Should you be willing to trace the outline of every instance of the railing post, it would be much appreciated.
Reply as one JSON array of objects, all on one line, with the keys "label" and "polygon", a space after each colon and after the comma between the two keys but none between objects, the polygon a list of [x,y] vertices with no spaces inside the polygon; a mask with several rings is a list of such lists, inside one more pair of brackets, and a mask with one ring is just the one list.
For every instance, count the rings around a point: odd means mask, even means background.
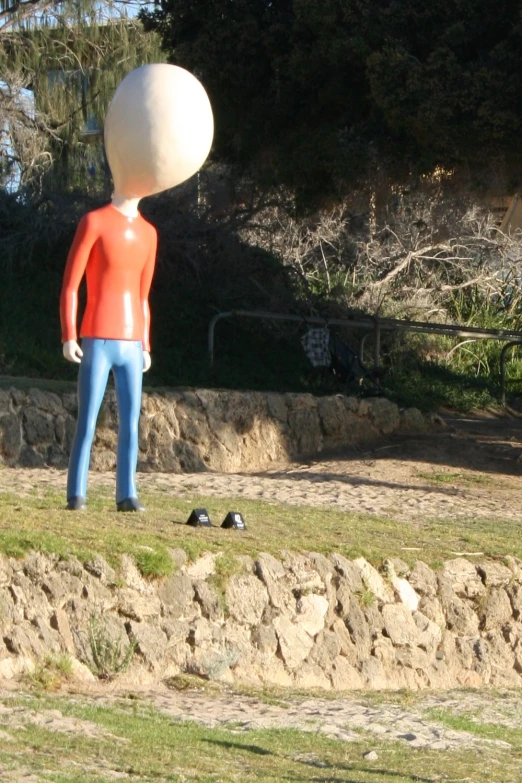
[{"label": "railing post", "polygon": [[521,346],[522,342],[518,341],[512,341],[507,343],[503,347],[501,353],[501,405],[505,407],[506,405],[506,391],[505,387],[506,379],[506,357],[508,349],[512,348],[516,346]]},{"label": "railing post", "polygon": [[380,365],[380,354],[381,332],[381,328],[378,320],[376,318],[375,322],[375,326],[374,355],[374,368],[378,369]]},{"label": "railing post", "polygon": [[228,312],[224,313],[220,313],[213,317],[209,323],[208,334],[208,346],[209,366],[213,368],[214,358],[214,337],[215,327],[218,321],[224,318],[230,317],[234,315],[234,312]]}]

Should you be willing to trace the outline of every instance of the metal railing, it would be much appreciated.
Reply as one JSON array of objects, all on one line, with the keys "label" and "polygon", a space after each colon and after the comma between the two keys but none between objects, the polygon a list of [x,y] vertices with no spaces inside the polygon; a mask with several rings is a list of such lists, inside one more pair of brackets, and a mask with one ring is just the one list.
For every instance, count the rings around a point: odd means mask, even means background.
[{"label": "metal railing", "polygon": [[256,318],[265,320],[299,322],[307,325],[332,326],[368,330],[359,342],[359,357],[362,362],[367,338],[373,334],[374,339],[373,352],[373,365],[376,370],[380,365],[381,331],[406,331],[420,333],[444,335],[453,337],[479,340],[492,339],[506,342],[502,349],[500,378],[501,402],[505,406],[506,358],[508,349],[522,345],[522,331],[515,330],[485,329],[478,327],[466,327],[456,324],[443,324],[355,315],[349,318],[340,319],[315,316],[306,317],[294,314],[259,311],[236,310],[217,314],[209,323],[208,332],[208,351],[210,367],[214,365],[215,351],[215,327],[220,320],[238,317]]}]

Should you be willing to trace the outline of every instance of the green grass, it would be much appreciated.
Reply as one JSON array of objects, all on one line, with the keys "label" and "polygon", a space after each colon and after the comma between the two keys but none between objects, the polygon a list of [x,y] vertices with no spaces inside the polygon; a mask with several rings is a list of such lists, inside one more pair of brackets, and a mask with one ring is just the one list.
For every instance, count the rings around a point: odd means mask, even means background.
[{"label": "green grass", "polygon": [[[410,748],[403,742],[384,742],[362,732],[358,741],[348,743],[326,738],[321,733],[271,729],[243,731],[237,726],[209,729],[196,723],[179,721],[157,711],[141,699],[121,700],[111,706],[94,706],[75,698],[46,695],[38,699],[23,697],[12,700],[2,699],[6,706],[16,706],[34,710],[53,709],[77,720],[90,721],[100,730],[97,737],[90,737],[79,729],[66,734],[26,723],[23,729],[5,726],[14,741],[3,743],[0,749],[0,769],[20,769],[54,783],[107,783],[115,778],[115,773],[123,774],[140,783],[170,783],[186,781],[222,783],[260,781],[264,783],[372,783],[393,781],[400,783],[473,780],[477,783],[501,783],[518,778],[522,758],[520,741],[522,733],[515,730],[517,745],[509,749],[489,745],[455,751],[429,751]],[[371,763],[363,759],[363,753],[375,749],[379,759]]]},{"label": "green grass", "polygon": [[522,731],[518,729],[514,729],[501,724],[496,724],[480,721],[480,715],[456,714],[446,709],[429,709],[426,714],[429,719],[434,720],[438,722],[447,728],[458,731],[466,731],[478,737],[494,741],[499,740],[510,743],[520,751],[522,751]]},{"label": "green grass", "polygon": [[[172,568],[168,548],[182,548],[192,561],[207,551],[222,555],[216,579],[226,579],[232,567],[230,558],[238,554],[256,555],[264,551],[277,555],[282,550],[330,552],[336,551],[352,559],[361,555],[376,565],[395,553],[412,564],[419,558],[435,566],[458,551],[477,551],[496,557],[509,554],[522,557],[522,542],[519,522],[496,518],[438,519],[404,522],[375,515],[344,513],[332,508],[295,506],[234,498],[217,499],[185,493],[174,497],[163,491],[141,494],[148,510],[143,514],[118,514],[115,509],[111,490],[107,488],[91,492],[88,512],[72,513],[64,510],[64,500],[60,492],[48,490],[22,498],[6,493],[0,494],[0,553],[21,558],[29,549],[55,553],[64,558],[75,556],[84,562],[99,553],[114,567],[118,567],[121,555],[128,552],[135,557],[143,573],[151,578],[168,575]],[[224,530],[219,525],[229,508],[240,508],[247,523],[246,531]],[[214,523],[213,528],[194,528],[185,524],[193,507],[206,507]]]},{"label": "green grass", "polygon": [[432,472],[420,472],[416,473],[417,477],[435,484],[451,484],[460,483],[477,485],[491,485],[494,481],[498,487],[500,481],[484,474],[455,472],[447,471],[434,471]]}]

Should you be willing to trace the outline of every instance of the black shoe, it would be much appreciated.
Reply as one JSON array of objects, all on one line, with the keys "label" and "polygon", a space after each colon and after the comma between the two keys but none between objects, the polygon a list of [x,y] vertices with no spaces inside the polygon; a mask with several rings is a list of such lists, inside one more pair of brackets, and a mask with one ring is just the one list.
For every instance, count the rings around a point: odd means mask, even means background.
[{"label": "black shoe", "polygon": [[86,510],[86,498],[82,496],[73,496],[68,498],[66,508],[67,510],[82,511]]},{"label": "black shoe", "polygon": [[123,500],[117,503],[117,511],[124,512],[142,512],[146,511],[145,507],[142,505],[137,497],[131,497]]}]

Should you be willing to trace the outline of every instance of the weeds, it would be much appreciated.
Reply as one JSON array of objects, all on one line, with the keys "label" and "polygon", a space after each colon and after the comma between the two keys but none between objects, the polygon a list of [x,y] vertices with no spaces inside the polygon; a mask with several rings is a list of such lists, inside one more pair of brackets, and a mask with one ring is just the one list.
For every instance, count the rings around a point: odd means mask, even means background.
[{"label": "weeds", "polygon": [[36,690],[49,691],[54,691],[59,689],[65,680],[69,680],[72,675],[72,664],[70,655],[49,655],[37,663],[33,671],[24,676],[29,685]]},{"label": "weeds", "polygon": [[88,633],[88,639],[90,650],[90,658],[87,662],[95,675],[104,680],[111,680],[118,674],[127,671],[138,645],[135,639],[124,645],[121,635],[116,639],[112,638],[107,628],[102,624],[97,616],[93,615],[89,624]]}]

